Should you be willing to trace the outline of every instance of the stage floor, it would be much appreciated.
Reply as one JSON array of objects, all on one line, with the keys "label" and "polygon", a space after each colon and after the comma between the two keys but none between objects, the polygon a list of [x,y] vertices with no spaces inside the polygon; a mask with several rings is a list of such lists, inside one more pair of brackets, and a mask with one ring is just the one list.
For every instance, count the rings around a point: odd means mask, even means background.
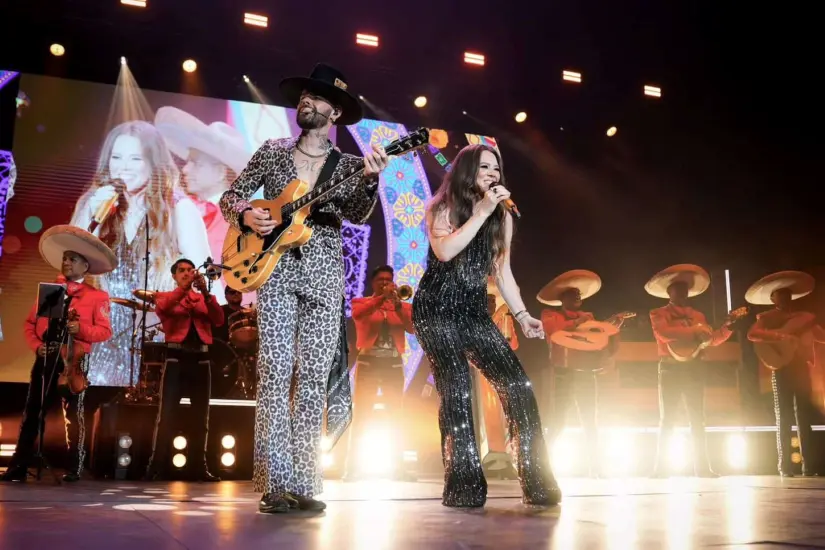
[{"label": "stage floor", "polygon": [[284,515],[257,514],[257,496],[248,482],[225,482],[218,484],[172,483],[140,483],[89,481],[57,487],[48,480],[18,484],[0,484],[0,549],[34,548],[152,550],[207,549],[415,549],[616,548],[740,548],[825,547],[825,478],[781,480],[777,477],[730,477],[711,480],[689,478],[605,480],[562,479],[565,500],[560,506],[547,509],[527,508],[520,503],[517,482],[491,482],[488,503],[484,510],[465,511],[443,508],[440,503],[441,480],[415,482],[363,481],[357,483],[327,482],[324,498],[330,505],[324,514],[291,513]]}]

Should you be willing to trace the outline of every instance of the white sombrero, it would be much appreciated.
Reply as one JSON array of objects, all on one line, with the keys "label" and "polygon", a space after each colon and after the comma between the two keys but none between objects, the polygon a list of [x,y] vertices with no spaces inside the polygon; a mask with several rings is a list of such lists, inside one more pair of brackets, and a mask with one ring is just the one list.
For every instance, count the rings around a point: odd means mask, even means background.
[{"label": "white sombrero", "polygon": [[798,271],[782,271],[765,276],[751,285],[745,294],[746,301],[752,304],[759,305],[772,305],[771,295],[774,291],[785,288],[790,289],[792,296],[794,300],[805,296],[813,292],[815,285],[815,281],[814,277],[804,272]]},{"label": "white sombrero", "polygon": [[599,276],[594,272],[587,270],[572,270],[561,274],[545,285],[537,295],[537,300],[541,303],[552,306],[560,306],[562,303],[560,299],[561,295],[566,291],[572,289],[578,289],[583,300],[592,296],[600,290],[602,282]]},{"label": "white sombrero", "polygon": [[162,107],[157,112],[155,118],[155,126],[164,138],[170,150],[181,159],[188,159],[191,149],[195,149],[216,159],[230,168],[237,174],[245,168],[252,155],[247,151],[245,139],[241,133],[225,122],[214,122],[208,125],[189,113],[173,107]]},{"label": "white sombrero", "polygon": [[679,282],[685,282],[688,286],[688,296],[691,297],[699,295],[706,291],[710,283],[710,277],[707,271],[701,267],[693,264],[676,264],[661,271],[652,277],[645,285],[645,290],[650,294],[656,297],[663,298],[669,298],[667,290],[670,285]]},{"label": "white sombrero", "polygon": [[82,229],[71,225],[58,225],[50,228],[44,232],[39,241],[39,251],[44,260],[57,271],[61,271],[64,252],[71,251],[83,256],[89,264],[88,275],[98,275],[110,272],[117,267],[118,261],[113,251],[97,237]]}]

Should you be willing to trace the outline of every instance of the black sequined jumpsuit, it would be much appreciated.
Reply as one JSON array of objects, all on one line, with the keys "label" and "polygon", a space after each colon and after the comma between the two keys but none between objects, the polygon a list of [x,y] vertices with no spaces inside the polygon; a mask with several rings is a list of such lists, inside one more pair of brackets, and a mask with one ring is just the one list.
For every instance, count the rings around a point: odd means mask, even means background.
[{"label": "black sequined jumpsuit", "polygon": [[430,360],[440,401],[439,420],[445,476],[443,505],[458,507],[481,507],[486,501],[487,486],[477,448],[472,417],[470,359],[495,389],[503,406],[518,459],[517,467],[526,504],[556,504],[561,495],[549,465],[547,449],[543,438],[538,409],[531,384],[515,354],[490,317],[487,307],[487,278],[492,262],[490,250],[480,232],[458,255],[448,262],[440,262],[430,249],[427,269],[419,285],[413,304],[413,321],[417,337]]}]

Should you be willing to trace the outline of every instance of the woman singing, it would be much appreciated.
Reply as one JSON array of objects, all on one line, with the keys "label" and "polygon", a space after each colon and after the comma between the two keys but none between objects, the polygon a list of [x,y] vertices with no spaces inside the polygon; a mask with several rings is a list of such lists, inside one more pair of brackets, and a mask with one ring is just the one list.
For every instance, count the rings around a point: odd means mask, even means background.
[{"label": "woman singing", "polygon": [[[162,137],[153,125],[143,121],[131,121],[119,125],[110,131],[103,145],[92,183],[78,201],[71,221],[72,225],[88,229],[96,213],[105,202],[116,197],[116,208],[94,231],[116,254],[120,263],[115,270],[98,278],[98,286],[109,293],[111,297],[132,298],[132,291],[144,287],[144,260],[146,249],[148,219],[149,255],[148,289],[168,291],[175,286],[170,274],[172,263],[182,255],[200,263],[210,254],[204,222],[196,206],[181,190],[179,172]],[[116,305],[111,311],[111,323],[114,336],[105,343],[98,344],[92,355],[90,377],[94,385],[129,385],[130,349],[132,345],[132,315],[130,310]],[[140,362],[136,357],[136,372]]]},{"label": "woman singing", "polygon": [[427,270],[422,278],[413,303],[413,321],[417,336],[431,363],[436,384],[441,399],[439,417],[445,473],[443,505],[455,507],[482,507],[486,500],[487,484],[483,474],[475,439],[472,419],[470,361],[479,369],[499,395],[518,456],[518,470],[525,504],[552,505],[561,501],[561,493],[550,468],[537,407],[531,385],[517,357],[490,317],[487,307],[487,275],[493,274],[504,299],[527,337],[543,337],[542,323],[527,313],[510,266],[510,246],[513,230],[512,218],[501,203],[511,194],[505,189],[498,152],[486,145],[464,147],[453,162],[453,167],[429,206],[426,219],[430,244]]}]

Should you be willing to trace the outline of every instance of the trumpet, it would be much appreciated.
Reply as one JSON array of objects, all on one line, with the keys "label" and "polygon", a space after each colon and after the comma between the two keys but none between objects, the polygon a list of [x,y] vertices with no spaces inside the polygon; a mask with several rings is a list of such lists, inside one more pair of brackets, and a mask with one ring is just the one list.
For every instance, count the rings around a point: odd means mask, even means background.
[{"label": "trumpet", "polygon": [[400,300],[407,300],[413,296],[413,288],[409,285],[401,285],[396,291],[398,296]]}]

